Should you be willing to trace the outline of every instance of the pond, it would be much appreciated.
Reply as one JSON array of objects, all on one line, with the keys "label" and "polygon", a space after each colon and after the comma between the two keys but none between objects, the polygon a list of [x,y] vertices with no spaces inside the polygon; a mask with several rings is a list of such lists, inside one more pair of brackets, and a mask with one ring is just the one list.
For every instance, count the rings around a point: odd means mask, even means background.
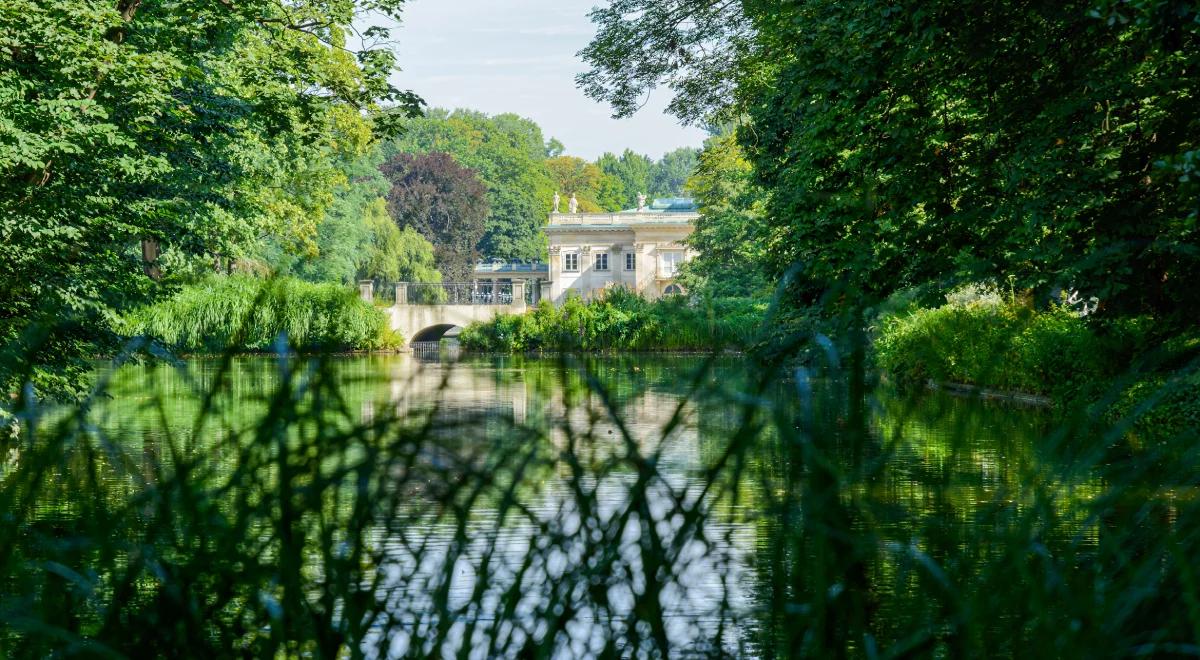
[{"label": "pond", "polygon": [[[158,557],[136,569],[157,606],[130,596],[129,610],[163,624],[176,615],[153,611],[180,589],[213,606],[194,615],[206,644],[252,652],[319,654],[343,644],[370,657],[616,657],[1025,654],[1035,649],[1102,652],[1105,643],[1156,644],[1161,638],[1142,639],[1151,601],[1172,598],[1163,575],[1115,567],[1111,542],[1162,568],[1155,541],[1171,533],[1174,513],[1143,494],[1097,509],[1113,486],[1099,467],[1113,456],[1081,447],[1047,410],[937,393],[904,394],[876,384],[862,391],[845,373],[805,371],[771,374],[739,357],[626,356],[553,359],[431,356],[342,357],[325,361],[261,358],[192,361],[175,367],[127,365],[107,375],[110,396],[85,416],[100,449],[91,463],[68,461],[63,470],[89,473],[86,486],[63,473],[53,496],[41,496],[36,515],[65,528],[104,518],[123,548],[94,567],[70,567],[111,593],[131,551]],[[121,628],[81,601],[72,629],[103,639]],[[1096,615],[1136,585],[1143,600],[1107,619]],[[245,584],[216,589],[231,569]],[[310,643],[288,646],[297,634]]]}]

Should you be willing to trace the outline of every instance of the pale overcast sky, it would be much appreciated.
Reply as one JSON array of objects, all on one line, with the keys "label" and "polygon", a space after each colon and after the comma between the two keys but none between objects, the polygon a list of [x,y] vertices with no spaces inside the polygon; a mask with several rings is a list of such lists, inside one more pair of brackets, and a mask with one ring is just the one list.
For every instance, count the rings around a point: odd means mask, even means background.
[{"label": "pale overcast sky", "polygon": [[613,120],[609,106],[591,101],[575,87],[574,77],[586,67],[575,54],[588,44],[595,30],[586,14],[599,0],[411,0],[405,5],[403,26],[393,31],[402,70],[392,83],[421,95],[431,107],[467,107],[493,114],[512,112],[535,120],[548,137],[556,137],[565,145],[567,153],[593,160],[606,150],[619,153],[627,147],[656,158],[679,146],[700,146],[706,134],[699,129],[683,127],[662,111],[669,99],[669,89],[656,89],[646,107],[630,119]]}]

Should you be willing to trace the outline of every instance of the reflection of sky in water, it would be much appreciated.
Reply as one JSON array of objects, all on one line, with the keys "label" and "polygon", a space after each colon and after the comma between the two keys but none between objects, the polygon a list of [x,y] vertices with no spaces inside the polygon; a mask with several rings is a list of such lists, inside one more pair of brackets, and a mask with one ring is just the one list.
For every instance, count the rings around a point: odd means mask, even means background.
[{"label": "reflection of sky in water", "polygon": [[[807,474],[790,475],[789,449],[767,437],[747,453],[748,476],[717,500],[697,501],[709,480],[705,470],[719,457],[738,418],[738,406],[703,401],[686,405],[671,436],[659,439],[678,410],[697,360],[682,358],[618,358],[589,361],[594,377],[613,393],[636,452],[653,459],[644,506],[617,525],[614,520],[625,513],[638,473],[629,462],[608,463],[630,449],[595,395],[584,395],[584,369],[572,362],[565,378],[552,360],[472,359],[450,367],[431,357],[352,357],[338,363],[348,407],[365,421],[387,413],[412,418],[437,408],[437,419],[466,424],[447,433],[445,446],[420,455],[425,464],[450,473],[456,461],[480,470],[497,458],[532,451],[548,464],[513,492],[504,521],[499,519],[504,489],[498,485],[459,514],[434,504],[435,484],[426,493],[417,488],[398,520],[378,522],[376,540],[382,550],[382,585],[402,633],[382,643],[394,657],[413,651],[414,638],[431,639],[441,626],[449,641],[436,651],[416,642],[423,653],[454,656],[465,642],[474,657],[517,656],[525,638],[550,634],[550,624],[561,619],[564,635],[559,657],[600,655],[607,640],[652,636],[654,630],[626,630],[632,612],[642,621],[648,614],[637,602],[648,586],[659,588],[657,614],[673,649],[712,653],[700,645],[722,631],[724,652],[737,654],[753,647],[764,591],[763,560],[807,513],[796,509],[788,520],[766,516],[766,504],[780,495],[766,482],[804,484]],[[849,449],[822,435],[809,440],[823,446],[840,471],[839,500],[867,503],[874,515],[868,522],[880,535],[877,555],[901,557],[879,562],[884,573],[923,551],[920,522],[939,515],[956,525],[976,526],[976,511],[1022,496],[1021,487],[1045,469],[1033,440],[1046,425],[1043,413],[937,395],[915,405],[884,393],[872,400],[869,442]],[[118,396],[99,412],[104,424],[153,457],[154,433],[163,418],[183,434],[199,408],[180,374],[164,368],[130,367],[116,377]],[[259,399],[277,379],[271,359],[237,360],[232,389],[238,400],[228,413],[231,426],[248,427],[261,407]],[[716,365],[707,384],[737,393],[750,374],[743,364],[733,359]],[[509,421],[543,431],[532,446],[513,440]],[[584,471],[578,479],[559,455],[572,445]],[[1087,498],[1089,484],[1062,483],[1063,498]],[[164,412],[140,408],[153,392],[167,396]],[[780,387],[774,406],[796,406],[793,387]],[[700,528],[685,524],[684,512],[700,505],[704,512]],[[189,368],[200,383],[211,377],[212,364],[200,362]],[[819,411],[828,430],[845,426],[835,411]],[[667,550],[652,552],[645,524],[651,524]],[[648,559],[666,563],[647,578]],[[576,488],[582,489],[593,508],[585,512]],[[888,593],[890,582],[879,579],[878,591]],[[439,610],[453,613],[447,621],[436,617]]]},{"label": "reflection of sky in water", "polygon": [[[568,469],[549,474],[524,506],[527,517],[498,524],[495,507],[473,508],[465,547],[456,546],[453,524],[415,525],[399,531],[401,539],[387,539],[389,589],[395,589],[392,604],[408,621],[428,623],[438,589],[444,590],[450,610],[460,613],[452,625],[447,654],[457,653],[469,628],[473,629],[469,646],[486,658],[488,646],[500,639],[499,648],[519,649],[526,637],[545,635],[547,618],[564,617],[566,637],[559,652],[566,658],[600,655],[608,638],[619,636],[647,585],[641,514],[635,510],[622,523],[615,520],[627,510],[636,473],[589,474],[575,484]],[[661,432],[678,410],[680,397],[658,391],[639,391],[622,400],[622,417],[631,439],[644,453],[657,452],[655,481],[647,490],[646,511],[665,547],[676,544],[669,567],[659,572],[658,585],[665,630],[674,648],[686,648],[715,636],[719,628],[737,630],[733,614],[745,614],[751,603],[746,578],[755,535],[752,528],[709,518],[700,535],[691,529],[681,538],[685,520],[680,507],[694,508],[705,484],[694,410],[687,411],[675,431],[663,441]],[[488,370],[455,368],[449,371],[432,364],[424,371],[394,375],[390,388],[390,403],[410,411],[437,400],[446,416],[464,413],[510,414],[520,423],[535,422],[555,429],[549,436],[557,452],[568,442],[568,433],[590,437],[588,448],[608,457],[622,453],[622,431],[599,410],[599,400],[569,410],[559,395],[539,402],[536,416],[528,408],[532,397],[522,379],[497,383]],[[389,648],[397,658],[411,651],[411,636],[400,635]],[[594,498],[594,510],[582,512],[574,489],[577,485]],[[612,567],[593,581],[592,573],[610,549],[615,553]],[[508,617],[503,614],[508,593],[521,594]],[[453,553],[455,566],[448,572],[446,564]]]}]

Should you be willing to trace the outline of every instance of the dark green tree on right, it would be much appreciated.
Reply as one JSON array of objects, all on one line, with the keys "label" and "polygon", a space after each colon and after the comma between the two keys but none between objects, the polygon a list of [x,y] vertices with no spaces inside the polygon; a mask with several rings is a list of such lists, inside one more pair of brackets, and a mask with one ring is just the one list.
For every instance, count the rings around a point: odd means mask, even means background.
[{"label": "dark green tree on right", "polygon": [[1197,239],[1200,145],[1200,7],[1192,0],[1073,0],[1065,2],[851,1],[805,0],[784,4],[760,0],[726,3],[617,0],[592,13],[600,30],[584,55],[594,69],[580,79],[586,92],[626,114],[634,110],[625,100],[664,82],[677,92],[671,110],[693,123],[739,122],[738,137],[770,202],[763,219],[774,277],[798,266],[795,304],[807,305],[836,282],[863,293],[841,301],[855,304],[916,286],[938,293],[964,281],[997,280],[1032,290],[1040,301],[1066,289],[1100,298],[1100,316],[1142,314],[1186,324],[1200,322],[1200,246]]}]

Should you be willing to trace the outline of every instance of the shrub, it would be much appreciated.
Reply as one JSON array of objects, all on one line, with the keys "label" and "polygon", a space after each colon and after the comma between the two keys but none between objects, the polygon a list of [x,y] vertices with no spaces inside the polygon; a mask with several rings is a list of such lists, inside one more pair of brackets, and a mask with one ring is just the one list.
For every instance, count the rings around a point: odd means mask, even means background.
[{"label": "shrub", "polygon": [[1121,389],[1103,411],[1105,422],[1127,424],[1134,437],[1149,443],[1162,443],[1189,433],[1200,437],[1200,335],[1185,335],[1170,338],[1154,349],[1146,351],[1137,361],[1135,367],[1144,370]]},{"label": "shrub", "polygon": [[1000,389],[1050,395],[1062,400],[1075,399],[1083,395],[1085,389],[1102,378],[1105,372],[1103,343],[1082,318],[1065,308],[1054,306],[1046,310],[1036,310],[1022,302],[1001,300],[987,296],[979,296],[931,309],[919,309],[885,319],[874,345],[876,364],[901,383],[953,382]]},{"label": "shrub", "polygon": [[765,309],[764,304],[752,299],[723,299],[699,301],[677,296],[650,301],[626,289],[617,288],[601,298],[586,302],[573,295],[557,307],[545,301],[531,311],[521,315],[500,315],[490,321],[469,325],[460,336],[460,340],[467,349],[492,352],[569,351],[602,351],[606,350],[661,351],[701,350],[750,347],[756,339]]},{"label": "shrub", "polygon": [[285,335],[290,347],[297,350],[375,350],[396,347],[402,340],[390,329],[385,312],[360,299],[354,291],[335,284],[315,284],[289,278],[262,280],[247,276],[212,276],[183,289],[167,300],[135,311],[125,319],[127,333],[149,336],[175,349],[197,352],[218,352],[228,347],[244,351],[262,351],[271,349],[281,335]]}]

